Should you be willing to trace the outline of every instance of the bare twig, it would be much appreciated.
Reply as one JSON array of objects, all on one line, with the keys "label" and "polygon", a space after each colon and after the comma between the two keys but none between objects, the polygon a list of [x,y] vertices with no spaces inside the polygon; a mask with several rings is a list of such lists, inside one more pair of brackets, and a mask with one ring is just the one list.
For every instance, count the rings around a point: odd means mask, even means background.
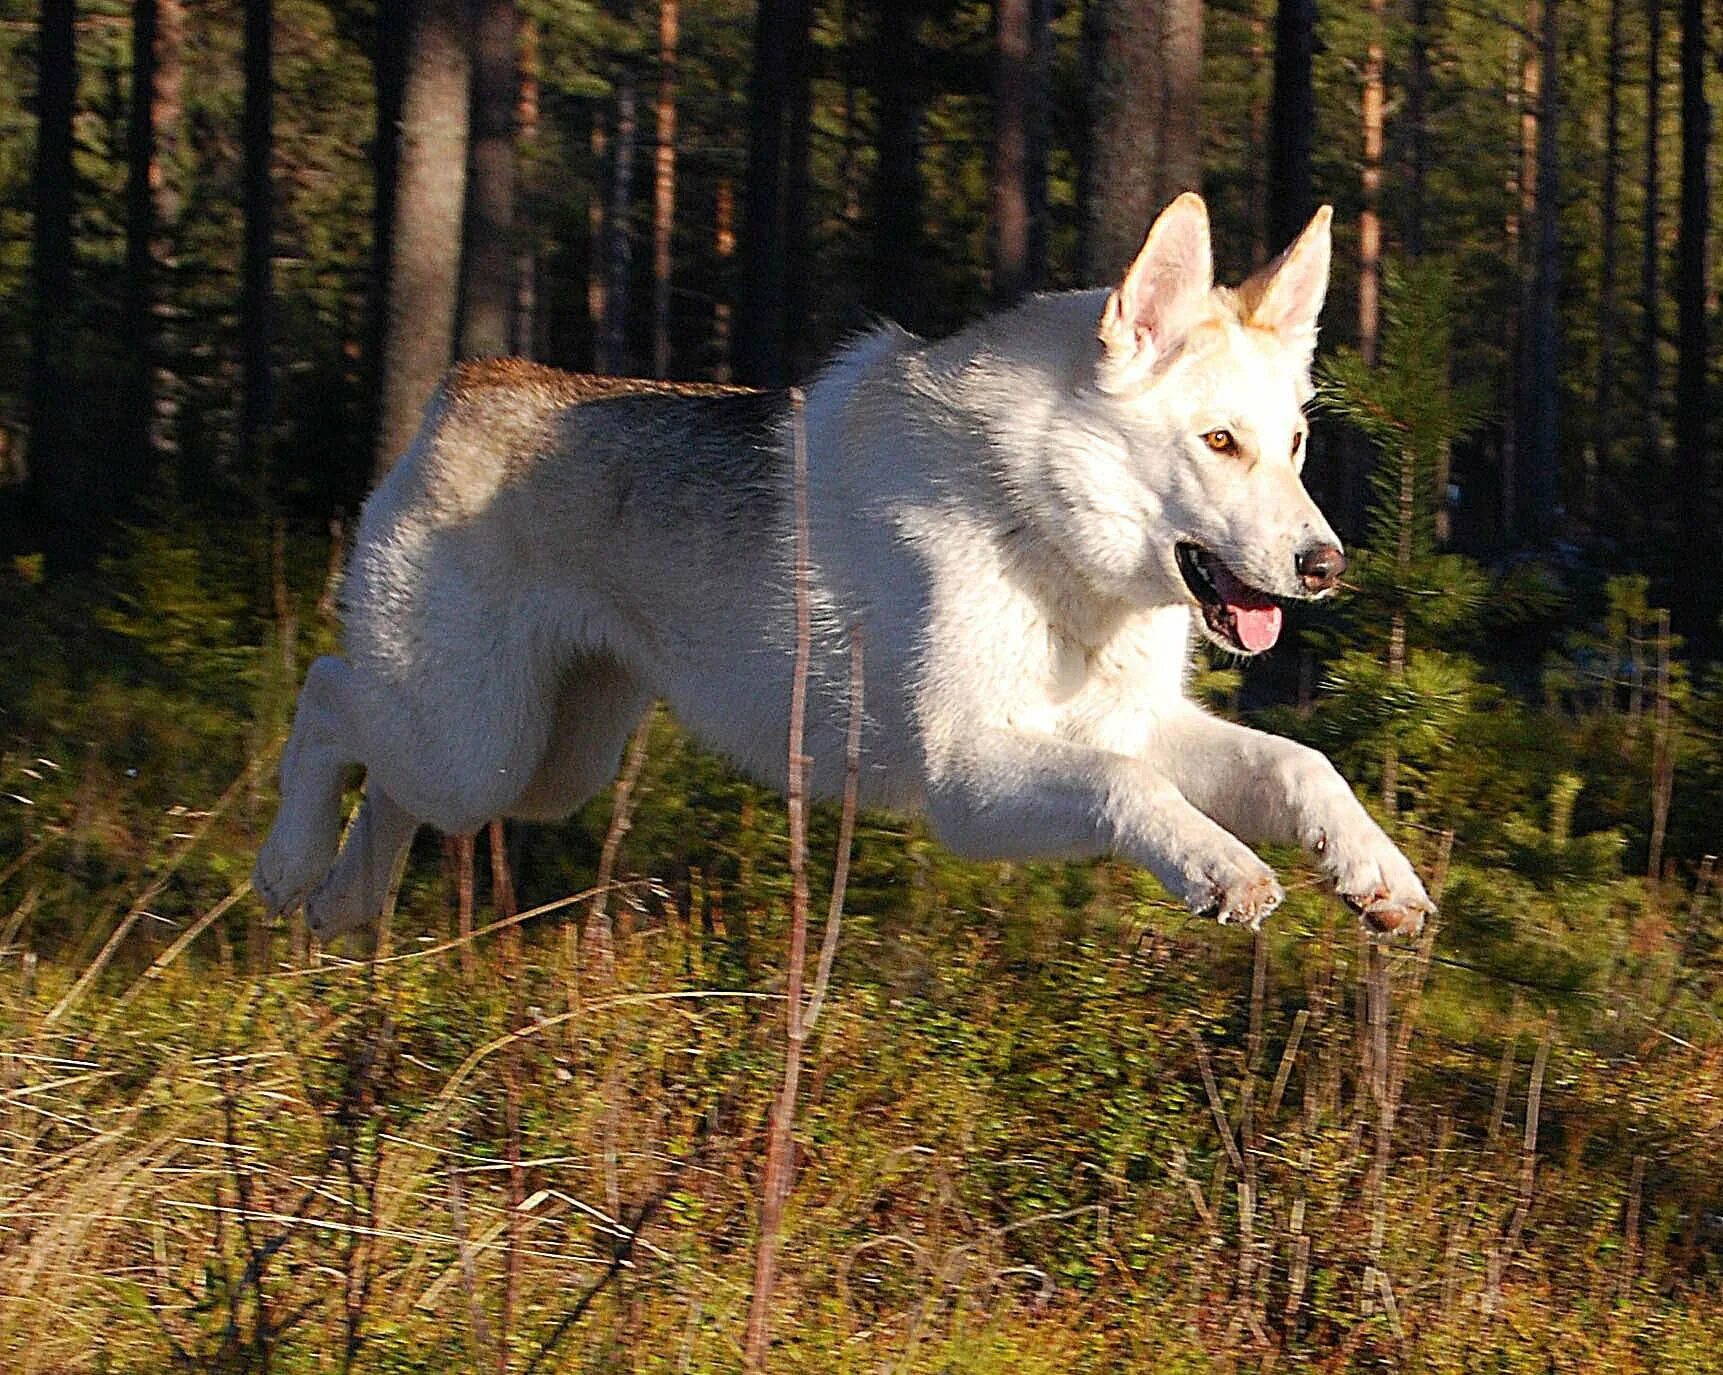
[{"label": "bare twig", "polygon": [[1189,1032],[1198,1057],[1201,1075],[1213,1117],[1228,1159],[1242,1177],[1244,1171],[1244,1164],[1220,1097],[1208,1051],[1197,1029],[1191,1026]]},{"label": "bare twig", "polygon": [[[507,1375],[511,1329],[518,1296],[522,1237],[521,1202],[525,1194],[520,1145],[521,1077],[522,1066],[520,1041],[509,1044],[501,1070],[505,1092],[505,1149],[508,1168],[505,1269],[496,1348],[497,1375]],[[500,922],[508,922],[518,915],[515,890],[507,855],[505,828],[501,820],[493,820],[489,827],[489,848],[493,879],[493,902]],[[521,952],[519,925],[511,925],[500,944],[504,977],[509,986],[509,1021],[513,1025],[521,1016],[518,970]]]},{"label": "bare twig", "polygon": [[786,974],[786,1044],[783,1082],[770,1116],[761,1205],[761,1219],[752,1296],[745,1330],[744,1369],[755,1372],[765,1370],[783,1209],[789,1190],[791,1138],[804,1034],[802,988],[806,947],[808,899],[806,864],[806,804],[805,705],[811,655],[811,606],[806,437],[802,391],[791,391],[795,550],[794,559],[795,653],[789,713],[787,802],[792,890],[790,943]]},{"label": "bare twig", "polygon": [[[333,973],[369,972],[382,967],[429,958],[466,946],[482,938],[591,900],[598,890],[589,888],[496,921],[469,932],[463,937],[438,943],[421,949],[403,952],[368,961],[355,961],[312,969],[283,970],[272,977],[279,979],[293,979],[315,974],[327,976]],[[630,883],[611,886],[635,886]]]},{"label": "bare twig", "polygon": [[1265,1114],[1265,1120],[1272,1120],[1277,1114],[1294,1064],[1301,1039],[1310,1019],[1309,1008],[1301,1008],[1295,1015],[1271,1091]]},{"label": "bare twig", "polygon": [[165,972],[204,931],[251,891],[250,880],[245,880],[226,897],[209,909],[189,927],[158,957],[117,1001],[115,1011],[122,1009],[130,1003],[149,981],[161,978]]},{"label": "bare twig", "polygon": [[1619,1280],[1619,1296],[1625,1300],[1631,1292],[1637,1268],[1640,1245],[1640,1229],[1643,1187],[1646,1157],[1642,1154],[1634,1156],[1624,1220],[1625,1240],[1622,1253]]},{"label": "bare twig", "polygon": [[462,977],[471,979],[475,972],[475,961],[471,943],[474,937],[474,888],[475,838],[471,833],[452,838],[453,862],[456,872],[457,906],[457,935],[455,944],[460,948],[459,964]]},{"label": "bare twig", "polygon": [[838,943],[851,859],[858,804],[861,736],[864,703],[863,629],[857,622],[850,629],[851,669],[845,781],[831,892],[826,922],[813,989],[803,1021],[803,1034],[811,1034],[823,1007]]},{"label": "bare twig", "polygon": [[1523,1136],[1519,1193],[1512,1222],[1507,1235],[1504,1256],[1510,1256],[1517,1249],[1529,1211],[1532,1199],[1540,1118],[1543,1083],[1553,1036],[1554,1025],[1552,1017],[1546,1025],[1535,1056],[1529,1085]]},{"label": "bare twig", "polygon": [[[622,843],[632,825],[632,809],[635,790],[647,757],[652,719],[650,712],[637,727],[629,743],[624,765],[615,785],[612,815],[602,847],[594,886],[597,893],[587,917],[587,930],[597,950],[601,975],[607,981],[615,976],[615,950],[608,905],[609,886],[618,860]],[[578,1000],[571,988],[569,1005],[574,1006]],[[568,972],[571,980],[578,976],[572,967]]]},{"label": "bare twig", "polygon": [[457,1238],[461,1282],[468,1308],[468,1335],[475,1367],[481,1359],[483,1349],[491,1344],[488,1329],[478,1292],[474,1252],[468,1228],[458,1162],[450,1159],[448,1174],[448,1193],[452,1229]]}]

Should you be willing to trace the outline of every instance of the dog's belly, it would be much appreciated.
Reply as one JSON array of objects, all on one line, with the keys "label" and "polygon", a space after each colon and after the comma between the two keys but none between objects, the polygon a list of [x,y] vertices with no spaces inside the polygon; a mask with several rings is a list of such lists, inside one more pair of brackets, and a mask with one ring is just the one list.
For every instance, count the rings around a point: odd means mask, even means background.
[{"label": "dog's belly", "polygon": [[[793,656],[765,649],[750,657],[679,664],[654,684],[678,719],[700,743],[722,754],[751,779],[781,791],[787,786]],[[882,663],[864,668],[865,678],[859,781],[862,805],[909,811],[921,810],[924,794],[922,752],[913,731],[904,688]],[[840,797],[845,783],[850,718],[848,650],[818,655],[808,677],[802,753],[808,758],[808,790],[818,798]]]}]

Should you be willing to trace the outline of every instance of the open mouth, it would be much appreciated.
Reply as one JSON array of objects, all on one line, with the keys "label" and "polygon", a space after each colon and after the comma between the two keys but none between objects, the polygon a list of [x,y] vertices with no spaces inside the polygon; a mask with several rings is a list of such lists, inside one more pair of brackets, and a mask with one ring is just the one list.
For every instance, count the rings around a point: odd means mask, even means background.
[{"label": "open mouth", "polygon": [[1195,543],[1181,542],[1175,548],[1176,560],[1187,585],[1200,607],[1208,635],[1223,647],[1244,654],[1259,654],[1276,643],[1282,624],[1282,609],[1270,594],[1244,582],[1215,555]]}]

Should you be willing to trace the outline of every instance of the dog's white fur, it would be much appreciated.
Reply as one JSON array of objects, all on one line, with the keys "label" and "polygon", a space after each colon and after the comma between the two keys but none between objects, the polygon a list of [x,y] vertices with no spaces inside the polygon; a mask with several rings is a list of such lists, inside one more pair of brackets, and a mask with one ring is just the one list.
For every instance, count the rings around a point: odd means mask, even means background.
[{"label": "dog's white fur", "polygon": [[[812,385],[805,404],[813,584],[818,614],[808,735],[816,792],[835,791],[843,766],[847,626],[863,627],[868,718],[863,799],[926,813],[944,844],[976,858],[1121,855],[1143,865],[1192,909],[1256,924],[1283,899],[1280,884],[1245,842],[1298,842],[1319,856],[1341,893],[1378,929],[1415,931],[1432,905],[1412,868],[1320,753],[1207,715],[1185,697],[1194,602],[1173,555],[1181,539],[1203,544],[1253,585],[1287,598],[1311,595],[1295,569],[1300,551],[1337,540],[1301,485],[1297,448],[1331,246],[1326,209],[1278,262],[1236,292],[1213,287],[1206,210],[1189,194],[1164,211],[1118,289],[1038,297],[936,345],[887,328],[851,344]],[[686,726],[754,776],[782,785],[793,643],[788,412],[773,398],[578,378],[518,364],[458,368],[430,406],[420,437],[367,503],[346,586],[346,655],[312,665],[281,766],[282,808],[256,865],[256,888],[273,911],[305,903],[312,927],[331,935],[376,917],[419,824],[465,834],[495,816],[560,817],[606,785],[626,737],[653,697],[665,697]],[[337,859],[343,773],[353,763],[366,768],[366,798]],[[1201,437],[1226,428],[1239,452],[1215,453]]]}]

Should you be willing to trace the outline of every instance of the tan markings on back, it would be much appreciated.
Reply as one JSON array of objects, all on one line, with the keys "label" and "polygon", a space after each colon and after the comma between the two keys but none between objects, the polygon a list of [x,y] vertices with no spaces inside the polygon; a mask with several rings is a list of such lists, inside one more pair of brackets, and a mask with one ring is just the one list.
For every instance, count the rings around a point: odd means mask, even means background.
[{"label": "tan markings on back", "polygon": [[649,395],[703,397],[754,393],[754,388],[712,383],[678,382],[626,377],[571,373],[519,358],[495,358],[457,364],[450,372],[445,383],[446,396],[456,405],[467,405],[482,398],[497,399],[493,393],[502,392],[530,403],[557,408],[625,396]]}]

